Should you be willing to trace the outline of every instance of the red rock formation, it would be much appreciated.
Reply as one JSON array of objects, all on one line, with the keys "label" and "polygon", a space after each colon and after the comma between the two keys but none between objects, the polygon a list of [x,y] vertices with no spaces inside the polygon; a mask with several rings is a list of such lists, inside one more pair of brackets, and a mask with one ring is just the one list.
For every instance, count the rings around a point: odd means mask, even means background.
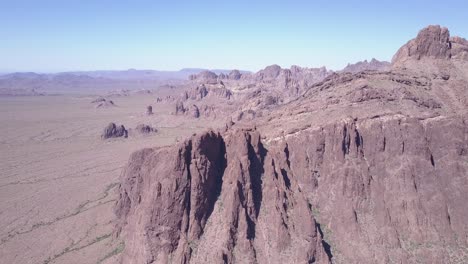
[{"label": "red rock formation", "polygon": [[213,97],[220,99],[231,99],[232,94],[231,90],[227,89],[221,84],[217,87],[212,86],[208,88],[203,84],[200,85],[193,88],[190,88],[183,92],[182,97],[181,99],[185,101],[189,100],[193,100],[198,101],[203,99],[208,96]]},{"label": "red rock formation", "polygon": [[421,121],[411,118],[394,117],[358,121],[348,120],[308,131],[301,132],[287,141],[291,164],[292,177],[296,178],[315,210],[317,219],[330,231],[325,237],[331,246],[333,256],[338,263],[387,263],[391,262],[410,263],[420,261],[424,263],[456,263],[456,259],[464,254],[468,242],[464,236],[467,227],[468,207],[464,202],[468,199],[467,171],[468,145],[468,127],[465,120],[455,118]]},{"label": "red rock formation", "polygon": [[151,105],[149,106],[147,106],[146,115],[153,115],[153,110]]},{"label": "red rock formation", "polygon": [[203,71],[197,74],[189,76],[189,80],[197,81],[208,84],[216,84],[218,80],[218,76],[216,73],[209,71]]},{"label": "red rock formation", "polygon": [[[133,154],[121,177],[120,196],[116,207],[118,232],[126,242],[122,263],[444,263],[466,263],[468,243],[468,164],[467,73],[463,63],[453,57],[453,44],[448,51],[435,47],[445,40],[445,30],[430,30],[417,36],[437,43],[419,44],[420,64],[429,59],[420,72],[407,68],[393,68],[388,72],[335,73],[310,86],[294,100],[277,106],[269,96],[270,107],[263,117],[246,106],[262,105],[263,89],[245,96],[245,108],[238,111],[242,121],[227,127],[223,133],[208,132],[171,147],[142,150]],[[287,79],[294,75],[294,69],[276,71],[273,66],[264,75]],[[256,124],[245,122],[248,113],[257,116]],[[456,39],[458,54],[463,54],[463,40]],[[434,32],[443,37],[426,37]],[[434,61],[443,61],[440,67]]]},{"label": "red rock formation", "polygon": [[308,203],[297,182],[289,176],[290,170],[288,156],[283,152],[268,153],[261,143],[259,134],[254,131],[239,130],[225,136],[212,132],[194,137],[175,147],[158,149],[146,149],[133,154],[123,175],[119,201],[116,210],[119,220],[118,228],[125,235],[126,247],[123,257],[123,263],[166,263],[170,260],[176,263],[283,263],[287,262],[304,263],[329,263],[330,260]]},{"label": "red rock formation", "polygon": [[231,80],[238,80],[240,79],[242,75],[239,70],[233,70],[228,74],[228,78]]},{"label": "red rock formation", "polygon": [[[123,230],[127,243],[124,255],[124,263],[166,262],[170,259],[178,263],[205,263],[209,262],[246,263],[303,263],[314,259],[320,263],[328,263],[331,257],[344,263],[384,263],[389,261],[406,262],[419,259],[425,262],[449,263],[453,260],[451,250],[459,251],[466,247],[468,242],[463,235],[467,227],[468,209],[465,202],[468,198],[466,177],[468,150],[468,128],[464,120],[452,118],[423,122],[415,119],[395,117],[357,121],[351,119],[326,126],[300,132],[293,137],[278,141],[266,149],[261,142],[259,133],[254,131],[229,131],[224,136],[211,132],[195,137],[175,147],[158,149],[146,149],[133,154],[122,177],[121,196],[116,210],[120,220],[118,228]],[[323,241],[320,232],[324,232],[327,242]]]},{"label": "red rock formation", "polygon": [[135,127],[136,132],[138,132],[140,134],[148,134],[157,132],[157,129],[152,127],[149,125],[144,124],[140,124]]},{"label": "red rock formation", "polygon": [[117,126],[115,123],[111,123],[107,126],[106,126],[101,136],[102,139],[106,139],[113,138],[122,137],[127,138],[128,136],[128,132],[125,128],[124,125]]},{"label": "red rock formation", "polygon": [[184,106],[183,102],[179,100],[178,100],[175,105],[175,114],[177,115],[181,115],[185,114],[185,113],[187,110]]},{"label": "red rock formation", "polygon": [[462,38],[458,37],[450,38],[450,34],[447,28],[436,25],[431,25],[421,30],[418,34],[416,38],[411,40],[406,44],[400,48],[393,58],[391,63],[396,64],[401,63],[409,59],[419,60],[423,58],[438,59],[449,59],[453,57],[455,59],[468,59],[468,42]]},{"label": "red rock formation", "polygon": [[353,64],[349,64],[341,71],[344,72],[357,73],[359,72],[371,70],[369,71],[387,71],[391,68],[391,63],[384,61],[379,61],[374,58],[369,62],[367,60],[361,61]]},{"label": "red rock formation", "polygon": [[197,105],[194,104],[189,107],[189,108],[186,112],[189,116],[194,118],[198,118],[200,117],[200,113],[199,109]]},{"label": "red rock formation", "polygon": [[194,88],[192,88],[184,92],[182,99],[185,100],[189,99],[194,100],[200,100],[207,96],[208,94],[208,90],[205,85],[202,84]]}]

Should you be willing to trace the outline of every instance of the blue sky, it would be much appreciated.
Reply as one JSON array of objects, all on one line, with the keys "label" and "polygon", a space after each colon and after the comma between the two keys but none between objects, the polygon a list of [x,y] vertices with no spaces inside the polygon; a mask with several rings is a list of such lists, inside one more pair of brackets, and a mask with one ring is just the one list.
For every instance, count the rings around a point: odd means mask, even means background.
[{"label": "blue sky", "polygon": [[28,71],[51,72],[57,71],[136,68],[141,69],[176,70],[186,67],[191,67],[257,70],[274,63],[287,67],[294,65],[313,67],[327,66],[332,69],[340,69],[348,63],[373,58],[389,60],[400,46],[415,36],[420,29],[430,24],[440,24],[449,28],[452,34],[468,38],[468,1],[460,0],[430,1],[414,0],[372,1],[368,0],[354,1],[259,1],[251,0],[221,1],[169,1],[47,0],[40,1],[0,0],[0,71]]}]

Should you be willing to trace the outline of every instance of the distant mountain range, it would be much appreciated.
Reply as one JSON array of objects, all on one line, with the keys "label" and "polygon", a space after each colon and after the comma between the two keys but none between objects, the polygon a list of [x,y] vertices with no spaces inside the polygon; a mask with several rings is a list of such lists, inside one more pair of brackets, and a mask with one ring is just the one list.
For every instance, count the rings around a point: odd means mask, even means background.
[{"label": "distant mountain range", "polygon": [[[233,71],[229,69],[213,69],[209,70],[201,68],[185,68],[178,71],[140,70],[134,69],[120,70],[77,71],[54,73],[38,73],[30,72],[0,73],[0,95],[34,95],[48,93],[88,93],[114,90],[138,90],[155,89],[163,85],[177,85],[189,80],[190,76],[194,76],[202,72],[214,73],[214,76],[226,76]],[[370,62],[364,61],[349,65],[341,71],[356,73],[360,71],[371,70],[379,71],[388,69],[390,63],[378,61],[373,58]],[[254,73],[240,69],[238,72],[243,75],[249,75]],[[276,67],[268,67],[265,69],[281,69],[278,65],[272,65]],[[301,68],[296,66],[293,71],[296,71]],[[258,74],[263,74],[263,69]]]},{"label": "distant mountain range", "polygon": [[[185,68],[178,71],[141,70],[134,69],[122,70],[108,70],[86,71],[76,71],[53,73],[43,73],[45,74],[30,72],[18,72],[10,73],[0,72],[0,79],[4,79],[13,77],[16,78],[39,78],[37,77],[52,79],[58,76],[86,76],[94,78],[102,78],[120,80],[179,80],[181,79],[186,80],[189,76],[203,71],[207,71],[208,69],[198,68]],[[225,69],[213,69],[209,70],[218,74],[223,73],[228,74],[231,70]],[[249,73],[249,71],[241,71],[241,73]]]},{"label": "distant mountain range", "polygon": [[[131,90],[154,89],[162,85],[169,84],[179,84],[187,80],[189,76],[207,70],[205,69],[191,68],[178,71],[138,70],[133,69],[118,71],[98,70],[100,71],[84,71],[53,73],[18,72],[12,73],[0,74],[0,95],[33,95],[47,93],[61,93],[65,92],[80,93],[98,92],[114,90]],[[218,70],[212,70],[219,73],[224,72],[229,73],[231,70]]]}]

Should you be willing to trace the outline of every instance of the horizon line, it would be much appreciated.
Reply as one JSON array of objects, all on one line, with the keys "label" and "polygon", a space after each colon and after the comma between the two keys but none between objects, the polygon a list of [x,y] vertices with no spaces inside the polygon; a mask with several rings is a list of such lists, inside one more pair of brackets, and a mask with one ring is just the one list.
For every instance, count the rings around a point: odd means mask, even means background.
[{"label": "horizon line", "polygon": [[178,69],[167,69],[145,68],[137,68],[131,67],[124,69],[86,69],[64,70],[51,71],[31,70],[20,70],[4,69],[0,69],[0,74],[26,73],[47,74],[71,73],[88,72],[98,72],[102,71],[115,72],[140,71],[172,72],[178,72],[188,70],[227,71],[236,70],[250,72],[254,73],[264,69],[269,66],[276,65],[280,66],[283,69],[288,69],[293,66],[297,66],[302,68],[317,69],[324,68],[327,70],[335,71],[339,71],[343,69],[347,66],[361,62],[369,62],[374,59],[380,62],[387,62],[391,63],[391,61],[385,60],[380,60],[374,57],[370,59],[364,59],[359,61],[353,62],[348,62],[344,67],[337,69],[333,67],[327,67],[326,65],[318,66],[303,66],[295,64],[292,64],[288,67],[277,64],[276,63],[268,65],[256,70],[249,69],[235,68],[229,68],[217,67],[213,68],[201,67],[186,67]]}]

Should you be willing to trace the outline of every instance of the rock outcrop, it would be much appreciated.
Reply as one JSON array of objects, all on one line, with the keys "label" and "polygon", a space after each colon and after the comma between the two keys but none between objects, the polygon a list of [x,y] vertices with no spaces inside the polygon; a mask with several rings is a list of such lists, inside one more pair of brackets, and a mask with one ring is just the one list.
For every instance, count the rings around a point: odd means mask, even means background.
[{"label": "rock outcrop", "polygon": [[204,84],[199,85],[195,87],[191,88],[188,89],[183,92],[181,100],[184,101],[191,100],[195,101],[199,101],[203,99],[208,96],[217,98],[222,99],[227,99],[227,100],[231,99],[232,95],[233,95],[232,91],[226,88],[225,87],[223,83],[222,82],[219,84],[214,86],[210,84],[209,88]]},{"label": "rock outcrop", "polygon": [[261,70],[255,74],[255,78],[257,81],[270,80],[277,78],[280,74],[282,69],[280,66],[275,64],[276,65],[271,65],[266,67],[265,69]]},{"label": "rock outcrop", "polygon": [[194,105],[191,105],[188,109],[186,113],[191,117],[194,118],[198,118],[200,117],[200,113],[199,109],[197,105],[193,104]]},{"label": "rock outcrop", "polygon": [[189,76],[189,80],[196,81],[207,84],[216,84],[218,81],[218,76],[216,73],[209,71],[203,71],[199,73],[192,75]]},{"label": "rock outcrop", "polygon": [[147,106],[146,113],[146,115],[153,115],[153,109],[151,105],[149,106]]},{"label": "rock outcrop", "polygon": [[390,70],[391,66],[391,63],[384,61],[380,61],[373,58],[369,63],[367,60],[361,61],[353,64],[349,64],[341,71],[343,72],[358,73],[358,72],[367,71],[386,71]]},{"label": "rock outcrop", "polygon": [[468,61],[468,42],[466,39],[459,37],[455,36],[450,38],[451,48],[451,56],[453,59],[457,59],[461,60]]},{"label": "rock outcrop", "polygon": [[207,96],[208,94],[208,90],[204,84],[202,84],[194,88],[189,89],[183,93],[182,98],[184,100],[189,100],[187,99],[196,100],[200,100]]},{"label": "rock outcrop", "polygon": [[146,149],[133,154],[122,176],[122,184],[120,188],[120,198],[115,211],[119,218],[118,229],[127,239],[122,261],[128,263],[218,263],[331,263],[327,245],[322,239],[320,228],[314,219],[311,207],[294,178],[290,178],[291,171],[288,154],[284,152],[268,152],[264,147],[257,132],[240,130],[224,137],[217,133],[211,132],[194,137],[172,148]]},{"label": "rock outcrop", "polygon": [[[233,112],[235,126],[226,124],[221,132],[207,132],[170,147],[146,149],[133,153],[121,177],[120,194],[115,210],[117,216],[116,233],[127,242],[122,255],[122,263],[424,263],[466,263],[468,254],[468,173],[468,69],[462,60],[465,40],[449,37],[443,29],[431,28],[420,34],[409,49],[411,56],[396,57],[398,66],[405,66],[407,61],[417,62],[419,68],[393,67],[387,71],[332,72],[319,81],[300,88],[301,94],[284,103],[280,91],[286,91],[280,80],[294,88],[297,83],[297,76],[304,76],[304,68],[281,69],[273,65],[258,75],[260,87],[245,93],[243,105]],[[241,77],[241,81],[255,78],[255,74]],[[448,50],[444,49],[447,37],[450,45]],[[437,71],[427,70],[433,66]]]},{"label": "rock outcrop", "polygon": [[320,81],[329,76],[332,72],[327,70],[325,67],[319,68],[304,68],[297,66],[293,66],[289,69],[283,69],[277,65],[271,65],[251,76],[257,86],[262,87],[262,86],[267,87],[271,90],[273,88],[282,92],[287,91],[286,96],[282,96],[287,100],[288,97],[295,98],[307,89],[311,85]]},{"label": "rock outcrop", "polygon": [[228,75],[228,79],[233,80],[238,80],[240,79],[242,75],[239,70],[232,70]]},{"label": "rock outcrop", "polygon": [[227,78],[226,74],[222,73],[221,72],[218,76],[218,80],[222,80]]},{"label": "rock outcrop", "polygon": [[178,115],[185,114],[185,113],[187,110],[184,106],[183,102],[179,100],[179,101],[176,102],[175,107],[175,114]]},{"label": "rock outcrop", "polygon": [[417,259],[426,262],[449,263],[466,253],[467,241],[459,234],[464,234],[467,227],[468,211],[465,202],[468,197],[466,179],[468,147],[468,127],[463,119],[449,118],[425,122],[413,118],[396,117],[356,121],[351,119],[301,132],[292,137],[269,143],[268,150],[264,146],[257,131],[242,130],[230,131],[223,135],[211,132],[195,137],[175,147],[159,149],[146,149],[133,154],[123,174],[119,200],[116,210],[119,220],[118,229],[122,231],[127,242],[123,257],[124,263],[165,263],[170,259],[178,263],[308,263],[329,263],[332,259],[339,263],[385,263],[391,260],[399,262],[411,262]]},{"label": "rock outcrop", "polygon": [[424,58],[448,60],[452,58],[466,60],[468,57],[468,43],[465,39],[458,37],[450,38],[450,34],[447,28],[436,25],[431,25],[421,30],[418,34],[416,38],[411,40],[397,51],[392,60],[392,64],[398,64],[411,59],[416,60],[420,60]]},{"label": "rock outcrop", "polygon": [[139,133],[140,134],[149,134],[157,132],[157,129],[152,127],[149,125],[144,124],[140,124],[136,126],[135,131]]},{"label": "rock outcrop", "polygon": [[[287,140],[292,171],[315,210],[316,217],[321,224],[326,223],[325,239],[331,244],[331,251],[336,263],[387,263],[391,262],[456,263],[465,256],[467,241],[459,237],[468,226],[465,222],[468,218],[467,207],[463,202],[468,198],[466,180],[468,166],[464,161],[467,157],[466,151],[468,142],[466,121],[456,118],[447,118],[423,122],[415,118],[395,117],[356,121],[351,119],[307,131],[300,132]],[[454,186],[453,184],[460,181],[465,183]]]},{"label": "rock outcrop", "polygon": [[[199,107],[195,104],[191,104],[189,107],[185,107],[183,103],[180,101],[179,100],[176,104],[176,109],[175,114],[178,115],[185,115],[192,118],[199,118],[201,115]],[[208,116],[208,112],[212,110],[212,109],[205,105],[203,107],[204,111],[205,110],[204,114],[207,116]]]},{"label": "rock outcrop", "polygon": [[110,123],[104,130],[102,135],[101,136],[102,139],[106,139],[113,138],[122,137],[127,138],[128,136],[128,132],[125,128],[124,125],[117,126],[115,123]]}]

